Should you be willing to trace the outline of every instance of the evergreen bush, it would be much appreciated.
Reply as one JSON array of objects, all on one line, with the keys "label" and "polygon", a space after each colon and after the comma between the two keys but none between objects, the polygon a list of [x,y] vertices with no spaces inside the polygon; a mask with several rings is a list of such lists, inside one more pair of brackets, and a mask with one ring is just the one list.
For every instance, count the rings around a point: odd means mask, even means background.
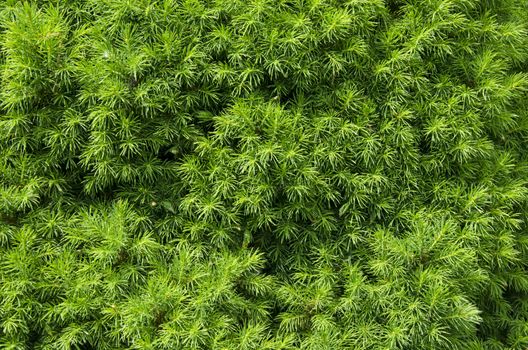
[{"label": "evergreen bush", "polygon": [[214,349],[221,350],[280,349],[523,350],[528,349],[528,0],[62,0],[3,1],[0,5],[0,349]]}]

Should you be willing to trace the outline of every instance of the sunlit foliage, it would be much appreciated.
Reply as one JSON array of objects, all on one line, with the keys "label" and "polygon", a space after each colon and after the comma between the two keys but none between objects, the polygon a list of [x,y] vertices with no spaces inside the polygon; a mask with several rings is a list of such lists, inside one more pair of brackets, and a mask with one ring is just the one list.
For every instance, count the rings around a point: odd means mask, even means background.
[{"label": "sunlit foliage", "polygon": [[35,0],[27,2],[4,0],[0,5],[0,349],[216,349],[220,350],[279,349],[524,350],[528,348],[528,6],[527,0]]}]

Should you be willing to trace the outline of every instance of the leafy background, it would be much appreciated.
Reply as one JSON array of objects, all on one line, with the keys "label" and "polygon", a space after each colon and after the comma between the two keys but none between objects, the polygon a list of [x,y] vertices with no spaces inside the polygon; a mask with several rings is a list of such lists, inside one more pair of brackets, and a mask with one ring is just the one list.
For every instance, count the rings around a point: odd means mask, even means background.
[{"label": "leafy background", "polygon": [[526,231],[528,188],[527,146],[528,126],[528,2],[521,0],[250,0],[113,0],[5,1],[0,4],[1,45],[0,178],[0,348],[16,349],[525,349],[528,345],[528,235]]}]

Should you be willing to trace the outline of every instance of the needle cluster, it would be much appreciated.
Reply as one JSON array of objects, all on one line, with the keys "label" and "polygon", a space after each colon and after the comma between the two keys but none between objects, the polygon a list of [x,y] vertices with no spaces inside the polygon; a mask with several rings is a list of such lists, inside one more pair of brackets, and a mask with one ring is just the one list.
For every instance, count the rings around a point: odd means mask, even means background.
[{"label": "needle cluster", "polygon": [[306,350],[525,350],[528,344],[528,2],[524,0],[67,0],[4,0],[0,6],[0,349],[65,349]]}]

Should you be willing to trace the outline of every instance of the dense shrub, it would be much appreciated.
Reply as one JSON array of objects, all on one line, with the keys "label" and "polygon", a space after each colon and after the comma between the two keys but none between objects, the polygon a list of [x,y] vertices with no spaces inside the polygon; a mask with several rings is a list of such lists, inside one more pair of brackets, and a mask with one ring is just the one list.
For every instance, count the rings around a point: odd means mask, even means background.
[{"label": "dense shrub", "polygon": [[5,349],[424,349],[522,350],[528,348],[528,31],[528,0],[35,0],[28,2],[5,0],[0,4],[1,41],[0,182],[0,348]]}]

